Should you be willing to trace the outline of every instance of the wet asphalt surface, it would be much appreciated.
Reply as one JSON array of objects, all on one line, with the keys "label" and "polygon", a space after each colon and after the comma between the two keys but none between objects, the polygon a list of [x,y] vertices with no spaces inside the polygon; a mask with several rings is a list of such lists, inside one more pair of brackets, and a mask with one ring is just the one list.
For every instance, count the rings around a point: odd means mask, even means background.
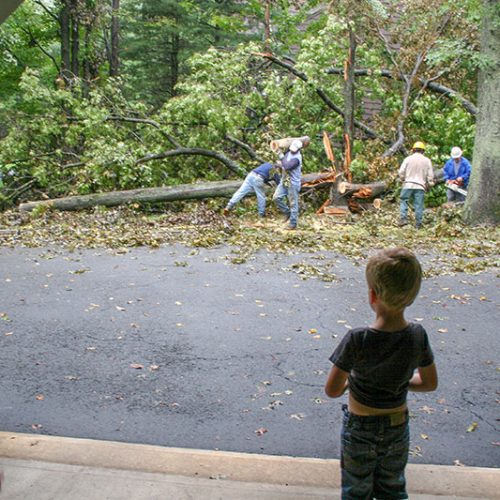
[{"label": "wet asphalt surface", "polygon": [[[329,356],[349,327],[368,324],[373,316],[366,302],[363,261],[355,262],[327,253],[289,256],[261,253],[243,264],[232,264],[231,248],[192,250],[179,246],[153,250],[141,248],[122,253],[103,250],[68,252],[56,249],[0,249],[0,430],[170,446],[338,459],[341,406],[347,396],[334,401],[324,396],[323,387],[330,365]],[[427,279],[415,304],[408,310],[407,319],[423,322],[430,336],[440,376],[440,386],[435,393],[409,393],[412,433],[410,462],[495,467],[500,466],[498,328],[499,324],[498,273],[493,270],[481,274],[445,276]],[[326,259],[332,263],[330,270],[336,280],[302,279],[300,272]]]}]

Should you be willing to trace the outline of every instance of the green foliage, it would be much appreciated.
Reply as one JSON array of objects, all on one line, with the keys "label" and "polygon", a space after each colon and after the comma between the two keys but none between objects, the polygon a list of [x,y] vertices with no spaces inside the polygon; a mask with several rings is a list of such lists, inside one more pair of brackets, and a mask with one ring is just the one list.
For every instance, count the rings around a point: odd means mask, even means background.
[{"label": "green foliage", "polygon": [[[26,1],[16,10],[15,15],[10,16],[0,28],[0,102],[5,104],[15,100],[18,89],[18,84],[21,76],[27,67],[36,68],[43,79],[47,81],[53,78],[57,69],[54,63],[48,56],[57,57],[57,26],[51,20],[48,14],[36,4]],[[46,53],[42,52],[41,47]]]},{"label": "green foliage", "polygon": [[[27,2],[0,31],[0,51],[4,57],[0,62],[0,125],[5,124],[10,134],[0,142],[0,174],[3,178],[3,204],[15,201],[28,192],[52,196],[192,182],[199,179],[215,180],[229,176],[227,168],[215,160],[197,156],[183,156],[137,163],[138,159],[176,148],[166,137],[171,136],[183,147],[198,147],[222,153],[249,169],[257,163],[228,139],[230,135],[250,145],[265,160],[274,161],[268,142],[279,137],[308,135],[314,140],[305,153],[305,171],[317,171],[329,166],[320,137],[325,130],[331,136],[337,160],[342,160],[343,119],[322,102],[316,90],[320,89],[342,110],[344,78],[325,72],[330,67],[342,68],[348,51],[348,26],[357,31],[359,42],[356,54],[356,67],[371,69],[371,75],[356,79],[357,119],[364,120],[361,103],[365,97],[382,100],[383,110],[370,124],[382,138],[392,140],[401,111],[404,85],[400,80],[380,77],[380,69],[394,68],[374,25],[395,22],[394,37],[401,45],[397,67],[407,73],[413,66],[417,52],[428,43],[435,20],[418,12],[427,1],[406,2],[400,18],[389,18],[390,4],[376,0],[337,2],[310,23],[308,8],[319,6],[320,2],[272,2],[270,47],[277,58],[291,64],[304,78],[295,77],[290,71],[262,57],[263,44],[254,40],[263,38],[264,2],[253,0],[247,2],[208,0],[153,0],[146,2],[122,1],[121,79],[106,77],[105,46],[100,34],[109,23],[109,11],[102,2],[79,3],[82,43],[87,25],[94,23],[88,50],[99,64],[95,82],[75,81],[74,86],[58,89],[54,85],[60,59],[57,21],[36,4]],[[478,0],[454,2],[441,0],[435,5],[436,17],[451,14],[450,26],[429,49],[418,77],[429,78],[440,72],[440,83],[460,90],[466,98],[473,99],[476,67]],[[408,144],[417,138],[426,142],[435,167],[443,166],[452,146],[459,145],[470,159],[474,133],[474,119],[456,102],[419,89],[416,78],[404,131]],[[351,170],[356,181],[394,180],[400,158],[380,159],[388,143],[355,137]],[[439,203],[443,195],[441,187],[428,193],[428,204]],[[154,120],[155,124],[123,122],[112,117]],[[59,2],[45,2],[56,15]]]},{"label": "green foliage", "polygon": [[425,195],[425,207],[436,207],[440,206],[447,201],[446,191],[447,191],[445,184],[439,184],[432,187]]},{"label": "green foliage", "polygon": [[233,0],[226,0],[222,2],[215,0],[150,0],[146,2],[137,2],[129,0],[123,3],[123,38],[122,63],[124,72],[128,74],[126,82],[126,95],[133,99],[141,99],[157,107],[176,94],[175,86],[181,76],[185,75],[189,70],[188,60],[193,54],[202,53],[213,45],[222,46],[229,46],[250,37],[244,31],[244,15],[250,14],[246,8]]},{"label": "green foliage", "polygon": [[[134,164],[143,147],[130,138],[134,134],[130,127],[122,126],[106,119],[110,115],[121,112],[134,113],[132,105],[126,102],[113,81],[90,92],[88,99],[81,99],[69,90],[58,90],[45,86],[36,72],[28,70],[21,79],[20,86],[21,93],[15,114],[11,109],[9,116],[11,132],[2,142],[0,153],[0,167],[2,172],[10,172],[12,179],[9,186],[13,191],[27,179],[31,179],[50,196],[75,193],[83,194],[103,190],[132,188],[159,182],[162,174],[148,166],[138,167]],[[149,129],[146,135],[153,140],[159,140],[158,133],[153,138]],[[143,108],[138,104],[134,112],[142,112]]]},{"label": "green foliage", "polygon": [[414,135],[427,144],[426,153],[431,159],[437,168],[442,168],[449,157],[452,146],[459,146],[464,152],[464,156],[470,158],[472,154],[475,130],[475,122],[473,117],[458,105],[450,106],[449,102],[441,101],[430,95],[426,95],[416,102],[408,124]]}]

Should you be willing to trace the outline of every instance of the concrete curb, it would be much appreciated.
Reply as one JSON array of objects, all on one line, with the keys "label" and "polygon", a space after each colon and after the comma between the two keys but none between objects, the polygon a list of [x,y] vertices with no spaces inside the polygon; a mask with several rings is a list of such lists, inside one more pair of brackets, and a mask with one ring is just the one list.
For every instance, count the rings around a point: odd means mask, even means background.
[{"label": "concrete curb", "polygon": [[[340,469],[338,460],[249,454],[232,452],[171,448],[158,446],[27,434],[0,432],[0,457],[108,469],[126,470],[210,479],[224,479],[240,482],[339,489],[340,485]],[[407,469],[408,491],[413,494],[483,498],[498,498],[498,488],[500,484],[500,469],[410,464]]]}]

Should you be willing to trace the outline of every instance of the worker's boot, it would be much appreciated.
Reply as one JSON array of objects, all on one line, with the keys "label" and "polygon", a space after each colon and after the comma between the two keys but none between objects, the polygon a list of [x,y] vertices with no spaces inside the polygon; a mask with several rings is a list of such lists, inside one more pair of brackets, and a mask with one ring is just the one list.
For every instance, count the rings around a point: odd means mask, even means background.
[{"label": "worker's boot", "polygon": [[398,222],[398,226],[401,227],[406,226],[408,224],[408,220],[405,218],[400,218]]}]

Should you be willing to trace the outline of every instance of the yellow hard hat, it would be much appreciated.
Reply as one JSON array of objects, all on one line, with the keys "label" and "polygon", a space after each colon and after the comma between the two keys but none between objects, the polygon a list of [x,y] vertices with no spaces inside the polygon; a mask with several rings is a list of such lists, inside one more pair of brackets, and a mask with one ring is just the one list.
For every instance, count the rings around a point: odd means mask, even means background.
[{"label": "yellow hard hat", "polygon": [[420,141],[416,141],[418,142],[415,142],[412,148],[413,150],[418,149],[425,150],[426,148],[424,143]]}]

